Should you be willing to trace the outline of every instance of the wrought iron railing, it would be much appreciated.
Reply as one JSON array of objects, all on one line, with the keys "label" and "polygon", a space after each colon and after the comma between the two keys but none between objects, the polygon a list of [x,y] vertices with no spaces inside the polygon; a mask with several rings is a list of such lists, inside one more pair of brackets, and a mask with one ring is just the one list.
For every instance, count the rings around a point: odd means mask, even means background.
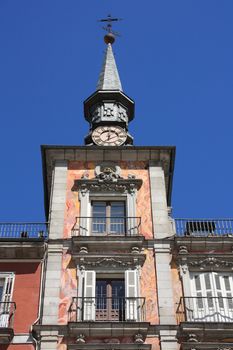
[{"label": "wrought iron railing", "polygon": [[93,217],[77,217],[76,222],[72,230],[72,236],[85,236],[89,235],[94,236],[108,235],[131,236],[135,236],[140,235],[140,231],[141,219],[140,217],[124,217],[126,216],[112,217],[95,216]]},{"label": "wrought iron railing", "polygon": [[114,322],[142,322],[146,320],[145,307],[145,298],[108,297],[75,297],[72,301],[71,305],[69,309],[69,322],[75,322],[92,321],[101,322],[105,321]]},{"label": "wrought iron railing", "polygon": [[14,314],[15,314],[16,306],[15,302],[0,302],[0,328],[13,328]]},{"label": "wrought iron railing", "polygon": [[233,322],[233,297],[224,297],[218,296],[220,297],[182,297],[178,305],[176,313],[177,317],[177,323],[184,322]]},{"label": "wrought iron railing", "polygon": [[233,219],[231,218],[225,219],[175,219],[175,228],[176,232],[175,232],[177,236],[229,236],[233,236]]},{"label": "wrought iron railing", "polygon": [[3,238],[12,239],[33,238],[46,238],[48,235],[48,224],[46,223],[0,223],[0,239]]}]

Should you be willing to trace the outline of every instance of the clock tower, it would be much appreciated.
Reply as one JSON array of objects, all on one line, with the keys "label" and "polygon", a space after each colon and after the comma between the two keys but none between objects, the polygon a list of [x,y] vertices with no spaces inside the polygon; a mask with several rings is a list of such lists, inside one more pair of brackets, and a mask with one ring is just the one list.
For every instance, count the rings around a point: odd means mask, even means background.
[{"label": "clock tower", "polygon": [[90,123],[90,129],[89,133],[85,138],[85,145],[108,146],[114,146],[133,145],[133,137],[128,132],[128,124],[134,117],[134,101],[126,95],[123,91],[116,64],[112,48],[115,38],[113,33],[110,29],[109,32],[105,35],[104,40],[107,46],[102,69],[99,78],[96,91],[84,101],[84,111],[85,119]]}]

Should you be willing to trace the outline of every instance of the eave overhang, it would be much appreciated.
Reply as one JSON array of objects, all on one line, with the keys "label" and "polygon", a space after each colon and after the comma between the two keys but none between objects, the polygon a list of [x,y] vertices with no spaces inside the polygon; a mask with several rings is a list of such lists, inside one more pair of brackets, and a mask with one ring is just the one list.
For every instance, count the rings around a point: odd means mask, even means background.
[{"label": "eave overhang", "polygon": [[84,101],[84,114],[85,118],[89,123],[91,118],[91,114],[90,110],[92,106],[100,102],[107,101],[116,101],[123,105],[123,106],[127,108],[129,121],[133,120],[134,116],[135,105],[133,100],[120,90],[99,90],[95,92],[89,97]]}]

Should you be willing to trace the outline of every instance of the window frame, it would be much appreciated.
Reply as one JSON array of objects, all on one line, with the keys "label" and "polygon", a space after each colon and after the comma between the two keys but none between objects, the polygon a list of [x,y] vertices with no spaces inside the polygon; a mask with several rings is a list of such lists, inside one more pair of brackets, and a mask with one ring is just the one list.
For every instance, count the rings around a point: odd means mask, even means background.
[{"label": "window frame", "polygon": [[[100,222],[99,225],[105,226],[105,230],[101,233],[100,233],[96,231],[96,235],[100,236],[105,235],[125,235],[127,231],[126,208],[126,201],[122,199],[120,200],[115,199],[117,198],[111,198],[111,200],[107,199],[102,200],[98,199],[94,199],[94,200],[90,198],[91,206],[91,217],[88,230],[93,234],[94,230],[93,231],[94,219],[95,219],[94,214],[94,210],[93,212],[94,207],[93,203],[104,203],[106,204],[105,209],[105,214],[103,217],[103,222]],[[111,220],[115,218],[112,215],[112,210],[113,206],[111,205],[114,203],[122,203],[123,205],[123,209],[124,215],[121,217],[123,218],[122,227],[123,229],[119,230],[119,232],[113,232],[112,230],[112,226],[115,223]]]}]

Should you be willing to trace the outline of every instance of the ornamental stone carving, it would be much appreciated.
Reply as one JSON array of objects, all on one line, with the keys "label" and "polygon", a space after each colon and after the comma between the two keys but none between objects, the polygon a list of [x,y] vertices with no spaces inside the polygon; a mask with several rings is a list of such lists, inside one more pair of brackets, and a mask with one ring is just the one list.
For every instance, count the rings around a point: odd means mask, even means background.
[{"label": "ornamental stone carving", "polygon": [[74,185],[72,190],[79,190],[81,196],[85,196],[88,191],[93,192],[103,192],[107,193],[111,192],[128,193],[134,195],[141,186],[143,181],[140,179],[136,179],[136,176],[130,175],[125,179],[120,176],[121,168],[113,163],[103,163],[95,168],[95,178],[90,179],[88,174],[86,170],[81,179],[75,181]]},{"label": "ornamental stone carving", "polygon": [[[95,268],[99,267],[110,268],[130,268],[134,267],[139,264],[139,259],[137,258],[132,258],[125,256],[120,259],[111,257],[99,258],[90,259],[90,257],[85,258],[83,257],[80,258],[80,263],[87,268]],[[145,261],[144,260],[145,256],[141,256],[141,260]]]},{"label": "ornamental stone carving", "polygon": [[206,269],[210,270],[217,269],[233,269],[233,261],[216,257],[206,257],[208,258],[194,260],[189,262],[189,265],[193,267],[197,267],[201,270],[205,270]]},{"label": "ornamental stone carving", "polygon": [[94,123],[98,123],[102,121],[118,121],[128,123],[127,109],[118,103],[114,102],[101,102],[103,103],[95,104],[90,110],[90,120]]}]

